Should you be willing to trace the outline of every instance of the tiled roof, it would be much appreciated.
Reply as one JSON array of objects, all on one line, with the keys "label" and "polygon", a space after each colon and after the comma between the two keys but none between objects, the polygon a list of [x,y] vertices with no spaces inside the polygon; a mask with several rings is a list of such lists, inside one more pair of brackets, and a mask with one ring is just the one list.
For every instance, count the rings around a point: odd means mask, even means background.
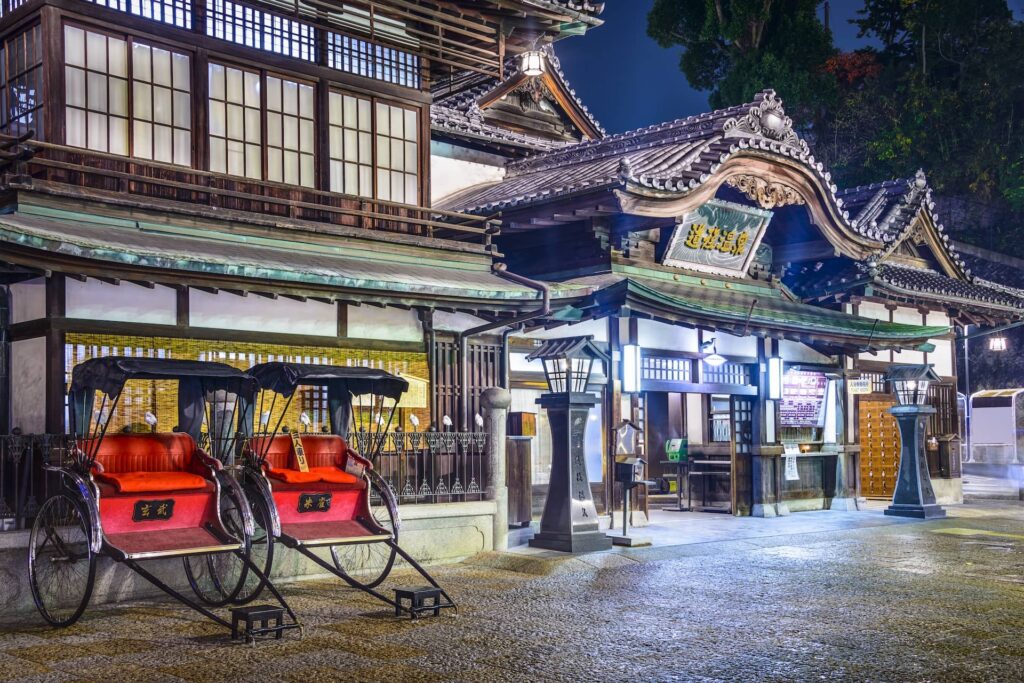
[{"label": "tiled roof", "polygon": [[952,301],[960,301],[1024,310],[1024,292],[979,279],[970,282],[955,279],[933,271],[915,268],[908,266],[882,263],[874,268],[874,280],[905,292]]},{"label": "tiled roof", "polygon": [[[487,122],[482,111],[477,105],[478,100],[500,84],[497,78],[474,74],[464,73],[455,75],[452,79],[436,84],[432,90],[434,101],[431,107],[431,124],[434,131],[515,146],[530,152],[541,152],[563,148],[574,143],[521,133]],[[556,54],[549,44],[542,48],[553,74],[561,82],[580,110],[594,128],[604,134],[604,129],[569,84]],[[514,77],[519,72],[520,64],[518,57],[505,60],[506,79]]]},{"label": "tiled roof", "polygon": [[[442,202],[442,208],[454,208],[471,213],[492,212],[602,188],[634,186],[637,190],[686,194],[703,184],[732,156],[744,150],[752,150],[797,160],[816,176],[831,194],[828,198],[838,215],[849,221],[849,214],[828,172],[794,131],[774,91],[767,90],[758,94],[753,102],[689,117],[538,154],[509,164],[506,179],[497,183],[477,186],[452,195]],[[851,232],[882,244],[893,240],[889,234],[868,224],[848,225]]]},{"label": "tiled roof", "polygon": [[882,257],[902,241],[913,227],[914,219],[923,208],[929,211],[950,257],[962,272],[969,278],[970,270],[954,246],[942,223],[936,217],[932,191],[923,170],[919,170],[913,178],[898,179],[840,190],[836,195],[843,200],[845,209],[849,212],[851,225],[861,230],[869,230],[881,233],[888,246],[882,249],[878,256]]}]

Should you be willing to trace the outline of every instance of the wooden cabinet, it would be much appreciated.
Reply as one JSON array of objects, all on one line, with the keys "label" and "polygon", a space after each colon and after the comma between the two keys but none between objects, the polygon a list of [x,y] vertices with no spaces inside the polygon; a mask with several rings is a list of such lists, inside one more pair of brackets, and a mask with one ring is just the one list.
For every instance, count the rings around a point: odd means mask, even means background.
[{"label": "wooden cabinet", "polygon": [[895,404],[892,399],[864,397],[859,402],[859,422],[861,493],[868,498],[891,498],[894,492],[899,469],[901,444],[897,422],[888,411]]}]

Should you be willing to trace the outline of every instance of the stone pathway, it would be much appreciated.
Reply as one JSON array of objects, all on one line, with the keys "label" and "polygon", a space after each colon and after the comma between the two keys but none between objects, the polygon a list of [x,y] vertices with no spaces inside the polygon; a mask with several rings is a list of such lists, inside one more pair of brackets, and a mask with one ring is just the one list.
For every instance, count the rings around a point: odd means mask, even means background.
[{"label": "stone pathway", "polygon": [[[570,558],[513,553],[488,553],[466,563],[436,569],[437,576],[461,604],[458,618],[394,619],[387,608],[332,581],[311,581],[284,587],[307,626],[305,637],[260,643],[256,648],[229,643],[223,630],[173,603],[155,601],[91,608],[77,625],[61,632],[23,623],[0,632],[0,679],[15,681],[330,681],[647,681],[1020,681],[1024,673],[1024,507],[1010,505],[957,508],[950,519],[933,522],[872,523],[879,512],[864,512],[856,524],[835,525],[816,518],[830,513],[803,513],[789,520],[737,520],[737,537]],[[413,580],[408,574],[396,574],[397,583]]]}]

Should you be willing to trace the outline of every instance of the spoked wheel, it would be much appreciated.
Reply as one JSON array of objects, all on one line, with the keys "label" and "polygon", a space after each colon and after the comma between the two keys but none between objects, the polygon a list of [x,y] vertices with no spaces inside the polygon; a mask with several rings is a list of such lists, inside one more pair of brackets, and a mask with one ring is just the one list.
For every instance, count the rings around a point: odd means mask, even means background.
[{"label": "spoked wheel", "polygon": [[[191,587],[199,599],[208,605],[216,607],[223,606],[235,600],[247,578],[248,570],[244,561],[235,551],[221,552],[187,556],[183,558],[184,568]],[[239,485],[225,477],[222,481],[220,501],[220,512],[221,520],[230,537],[227,542],[237,541],[241,546],[241,554],[247,558],[250,554],[251,536],[245,532],[245,521],[248,516],[248,503]]]},{"label": "spoked wheel", "polygon": [[[338,570],[344,573],[354,582],[368,588],[375,588],[387,577],[393,566],[397,553],[395,549],[385,542],[342,544],[331,546],[331,553],[334,563]],[[371,515],[376,524],[391,534],[394,541],[398,541],[398,512],[394,497],[387,485],[379,476],[373,473],[369,481],[369,504]]]},{"label": "spoked wheel", "polygon": [[251,542],[250,560],[262,573],[262,578],[252,571],[247,571],[243,582],[234,602],[244,604],[253,600],[259,596],[265,587],[273,566],[274,552],[274,539],[270,530],[271,526],[270,518],[271,514],[267,503],[262,494],[257,491],[252,491],[247,496],[252,514],[254,531]]},{"label": "spoked wheel", "polygon": [[67,627],[79,619],[90,599],[94,583],[96,559],[89,542],[90,526],[81,503],[66,494],[58,494],[45,501],[36,518],[31,531],[28,560],[31,591],[37,608],[46,621],[56,627]]}]

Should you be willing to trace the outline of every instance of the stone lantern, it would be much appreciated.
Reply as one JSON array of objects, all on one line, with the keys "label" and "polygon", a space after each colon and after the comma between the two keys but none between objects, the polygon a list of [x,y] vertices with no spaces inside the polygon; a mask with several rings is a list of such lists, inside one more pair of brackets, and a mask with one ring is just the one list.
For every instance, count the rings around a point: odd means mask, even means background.
[{"label": "stone lantern", "polygon": [[590,336],[548,340],[528,356],[527,360],[542,360],[549,392],[537,399],[537,404],[546,409],[552,437],[552,463],[549,489],[540,524],[540,531],[530,542],[530,546],[573,553],[589,552],[610,549],[612,540],[599,531],[597,512],[591,494],[585,454],[585,435],[590,410],[597,402],[594,396],[586,391],[594,361],[599,360],[608,364],[608,356],[596,346]]},{"label": "stone lantern", "polygon": [[935,408],[926,404],[928,388],[931,383],[941,381],[930,365],[892,365],[884,378],[889,382],[898,404],[889,410],[898,422],[902,446],[898,477],[892,503],[885,511],[886,515],[911,517],[925,519],[946,517],[945,510],[937,504],[925,453],[924,433],[929,416],[935,412]]}]

